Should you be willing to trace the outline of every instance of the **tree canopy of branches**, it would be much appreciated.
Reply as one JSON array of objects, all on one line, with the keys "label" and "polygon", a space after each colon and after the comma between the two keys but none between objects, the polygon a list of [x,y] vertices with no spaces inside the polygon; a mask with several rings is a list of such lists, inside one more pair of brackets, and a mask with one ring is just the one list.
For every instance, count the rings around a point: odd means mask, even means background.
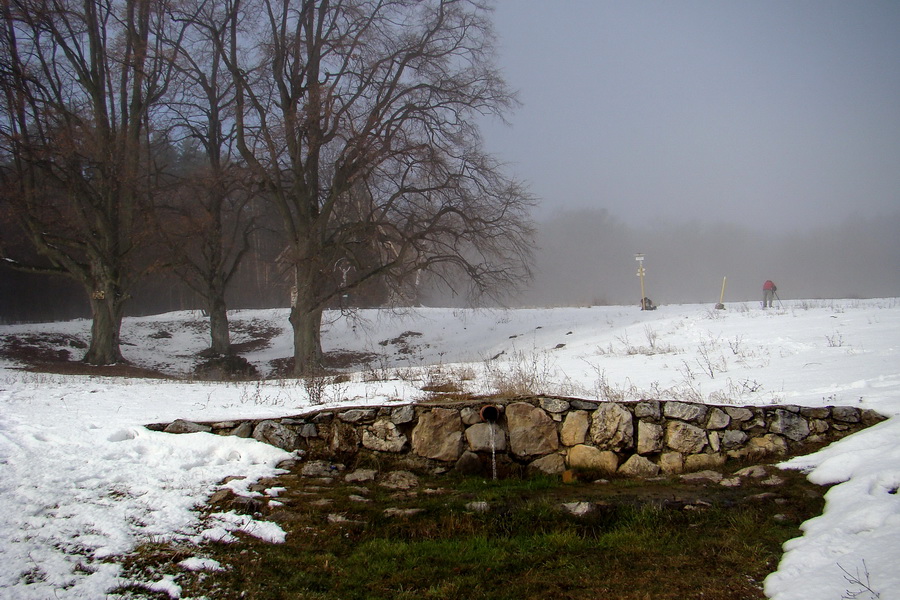
[{"label": "tree canopy of branches", "polygon": [[118,340],[125,300],[141,266],[140,252],[146,231],[143,209],[151,197],[151,178],[147,168],[147,139],[152,110],[165,89],[170,70],[168,58],[172,38],[166,34],[171,27],[164,2],[149,0],[83,0],[9,0],[2,3],[3,28],[0,38],[0,179],[2,197],[26,235],[45,262],[37,268],[62,273],[80,282],[90,298],[93,321],[91,344],[84,360],[98,365],[122,361]]},{"label": "tree canopy of branches", "polygon": [[[395,298],[412,297],[423,274],[473,297],[498,294],[530,277],[531,197],[482,147],[477,122],[485,116],[501,118],[516,102],[496,67],[489,7],[480,0],[145,0],[9,0],[2,4],[3,26],[0,42],[0,192],[29,240],[43,258],[42,269],[64,273],[80,282],[90,297],[95,325],[87,361],[101,364],[122,361],[118,339],[124,304],[133,282],[151,263],[147,249],[153,229],[168,241],[169,257],[155,260],[175,265],[225,324],[225,336],[213,334],[213,350],[228,350],[224,289],[245,252],[253,225],[246,208],[263,197],[277,220],[285,248],[281,256],[294,286],[290,317],[294,335],[294,373],[309,374],[322,368],[321,328],[323,311],[354,290],[390,289]],[[166,159],[166,145],[183,153],[174,161]]]},{"label": "tree canopy of branches", "polygon": [[240,153],[280,213],[295,287],[290,318],[294,331],[294,373],[303,374],[319,370],[322,359],[320,332],[323,309],[336,297],[375,277],[389,280],[398,292],[415,283],[420,272],[434,273],[452,285],[462,273],[475,293],[493,292],[527,278],[532,231],[528,211],[532,202],[521,184],[506,177],[497,163],[482,150],[476,122],[481,115],[502,116],[515,101],[494,64],[493,36],[488,10],[480,1],[458,0],[229,0],[231,10],[221,42],[236,89],[236,134]]}]

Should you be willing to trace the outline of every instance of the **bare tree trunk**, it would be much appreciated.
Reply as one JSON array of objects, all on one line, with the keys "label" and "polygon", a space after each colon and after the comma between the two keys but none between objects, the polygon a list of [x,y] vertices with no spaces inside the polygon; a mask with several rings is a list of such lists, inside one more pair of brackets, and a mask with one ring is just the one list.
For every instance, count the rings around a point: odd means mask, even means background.
[{"label": "bare tree trunk", "polygon": [[231,349],[228,318],[226,304],[223,296],[216,296],[209,301],[209,308],[211,345],[210,349],[213,354],[220,355],[226,355],[230,353]]},{"label": "bare tree trunk", "polygon": [[83,362],[94,365],[107,365],[126,362],[120,351],[120,333],[122,321],[124,314],[124,304],[115,298],[111,298],[112,294],[108,294],[92,291],[90,298],[92,317],[91,341]]},{"label": "bare tree trunk", "polygon": [[323,310],[315,300],[315,294],[308,292],[314,284],[311,269],[298,265],[295,269],[298,294],[294,295],[289,319],[293,329],[294,357],[293,373],[296,377],[319,373],[323,370],[323,353],[321,347],[321,325]]}]

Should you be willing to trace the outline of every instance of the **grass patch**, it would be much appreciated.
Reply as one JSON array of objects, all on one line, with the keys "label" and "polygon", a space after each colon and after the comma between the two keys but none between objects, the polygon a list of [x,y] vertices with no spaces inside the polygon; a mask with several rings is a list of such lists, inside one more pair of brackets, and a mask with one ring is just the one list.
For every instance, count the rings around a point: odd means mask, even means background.
[{"label": "grass patch", "polygon": [[[244,535],[236,544],[207,544],[196,552],[221,562],[225,571],[193,574],[162,563],[158,546],[144,558],[131,556],[126,571],[146,577],[148,572],[176,574],[183,596],[225,599],[355,599],[406,598],[463,599],[482,598],[518,600],[536,598],[644,600],[697,598],[726,600],[764,598],[761,580],[777,566],[783,542],[799,535],[799,523],[821,512],[823,489],[810,485],[801,475],[788,473],[784,484],[773,490],[751,482],[737,490],[683,483],[675,480],[638,483],[622,480],[599,483],[562,484],[557,478],[513,479],[494,482],[475,478],[423,478],[415,491],[388,490],[373,483],[349,485],[336,479],[311,482],[293,474],[277,481],[289,490],[278,495],[283,507],[270,508],[266,518],[278,522],[288,533],[285,544],[270,545]],[[564,503],[587,503],[591,509],[579,517],[563,508]],[[418,509],[416,514],[388,515],[386,509]],[[127,597],[156,597],[145,595],[132,585]],[[347,520],[336,522],[328,516],[339,514]],[[173,553],[183,560],[183,546]]]}]

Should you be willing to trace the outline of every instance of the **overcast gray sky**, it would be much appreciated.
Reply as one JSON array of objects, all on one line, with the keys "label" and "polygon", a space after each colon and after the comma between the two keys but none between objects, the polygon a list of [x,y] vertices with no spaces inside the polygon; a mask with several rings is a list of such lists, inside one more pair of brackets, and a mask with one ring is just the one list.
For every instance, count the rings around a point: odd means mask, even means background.
[{"label": "overcast gray sky", "polygon": [[498,59],[509,85],[518,90],[522,106],[511,115],[511,127],[489,122],[484,129],[486,148],[510,165],[511,173],[529,182],[542,204],[538,217],[565,207],[596,207],[631,225],[694,220],[735,223],[756,230],[769,226],[779,233],[835,223],[853,214],[868,217],[900,211],[900,0],[797,0],[709,1],[497,0],[494,17],[500,54]]}]

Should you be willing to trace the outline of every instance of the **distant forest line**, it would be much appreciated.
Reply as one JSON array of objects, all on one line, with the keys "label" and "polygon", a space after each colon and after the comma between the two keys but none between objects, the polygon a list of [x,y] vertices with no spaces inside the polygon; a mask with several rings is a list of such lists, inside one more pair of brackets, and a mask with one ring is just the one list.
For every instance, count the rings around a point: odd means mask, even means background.
[{"label": "distant forest line", "polygon": [[[851,218],[837,225],[788,234],[756,232],[736,225],[690,222],[638,228],[626,225],[603,210],[564,211],[538,223],[533,281],[507,303],[510,307],[575,306],[639,303],[640,290],[635,253],[645,254],[645,294],[658,304],[719,302],[723,278],[727,278],[724,302],[758,302],[765,279],[776,281],[781,298],[855,298],[900,296],[900,212],[878,218]],[[0,322],[9,323],[90,318],[90,308],[82,288],[70,279],[17,272],[0,264]],[[274,237],[258,243],[243,265],[228,293],[229,309],[289,307],[290,298],[289,274],[276,260],[282,247]],[[149,275],[135,290],[127,306],[127,315],[134,316],[203,308],[203,300],[172,274],[160,273]],[[424,284],[414,303],[432,306],[460,306],[466,299],[450,294],[439,286]],[[345,307],[375,307],[385,304],[384,290],[372,289],[351,294],[341,301]]]}]

